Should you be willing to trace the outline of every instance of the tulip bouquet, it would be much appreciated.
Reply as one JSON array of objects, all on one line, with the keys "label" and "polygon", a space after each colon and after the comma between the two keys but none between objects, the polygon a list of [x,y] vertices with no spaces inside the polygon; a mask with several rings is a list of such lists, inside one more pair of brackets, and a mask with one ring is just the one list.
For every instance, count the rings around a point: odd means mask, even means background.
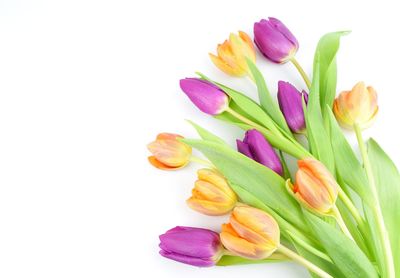
[{"label": "tulip bouquet", "polygon": [[[313,277],[389,277],[400,277],[400,238],[397,234],[400,227],[400,175],[394,164],[373,138],[365,141],[362,136],[362,130],[370,126],[376,117],[378,111],[376,91],[362,82],[336,96],[337,65],[336,59],[340,38],[348,32],[328,33],[321,38],[316,48],[311,79],[295,59],[299,42],[282,22],[274,18],[254,23],[254,42],[263,55],[274,63],[292,63],[304,80],[304,90],[299,90],[287,81],[278,81],[277,103],[270,93],[262,74],[256,65],[256,51],[251,38],[245,33],[231,34],[228,40],[217,46],[217,55],[210,54],[211,61],[226,74],[237,77],[248,76],[257,88],[259,100],[255,100],[200,73],[195,77],[180,80],[180,88],[201,111],[217,119],[237,126],[245,131],[244,139],[238,141],[236,150],[216,135],[191,122],[201,139],[188,139],[172,133],[162,133],[147,147],[153,155],[148,158],[152,165],[162,170],[177,170],[192,162],[204,165],[197,173],[198,178],[187,203],[191,209],[210,216],[230,214],[228,223],[223,224],[220,231],[178,226],[160,236],[160,255],[170,259],[199,267],[287,261],[291,260],[305,266]],[[339,126],[352,130],[358,139],[359,155],[353,150]],[[297,169],[288,169],[286,159],[297,159]],[[192,147],[201,152],[206,159],[192,156]]]}]

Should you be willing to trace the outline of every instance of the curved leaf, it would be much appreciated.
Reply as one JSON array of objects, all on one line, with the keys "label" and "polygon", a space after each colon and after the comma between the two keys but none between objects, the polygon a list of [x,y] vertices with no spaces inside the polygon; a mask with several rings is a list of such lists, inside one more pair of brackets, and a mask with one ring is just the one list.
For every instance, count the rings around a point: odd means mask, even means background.
[{"label": "curved leaf", "polygon": [[357,278],[378,278],[378,275],[374,267],[366,256],[352,240],[347,237],[339,230],[325,222],[320,218],[305,210],[304,211],[305,217],[316,237],[320,240],[329,256],[335,264],[346,277]]}]

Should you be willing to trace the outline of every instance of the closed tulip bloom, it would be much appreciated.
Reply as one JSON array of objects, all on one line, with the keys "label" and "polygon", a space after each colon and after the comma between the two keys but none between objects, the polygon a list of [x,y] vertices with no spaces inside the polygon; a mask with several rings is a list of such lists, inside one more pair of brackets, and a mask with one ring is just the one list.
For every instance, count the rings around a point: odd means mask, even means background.
[{"label": "closed tulip bloom", "polygon": [[290,184],[289,179],[287,183],[289,192],[293,194],[298,201],[313,211],[323,215],[328,215],[332,210],[336,201],[338,193],[338,184],[332,175],[321,162],[312,158],[308,158],[298,161],[298,170],[296,174],[296,181],[294,185]]},{"label": "closed tulip bloom", "polygon": [[148,157],[149,162],[155,167],[164,170],[175,170],[183,167],[187,165],[191,156],[192,151],[191,147],[184,143],[176,139],[184,137],[176,134],[168,133],[162,133],[157,135],[156,140],[147,145],[148,149],[153,155]]},{"label": "closed tulip bloom", "polygon": [[333,108],[334,113],[339,123],[344,127],[349,129],[353,129],[355,124],[359,125],[362,130],[370,126],[376,118],[378,110],[377,99],[377,94],[373,87],[366,87],[363,82],[359,82],[353,87],[351,91],[345,91],[339,94],[339,96],[335,99],[334,103]]},{"label": "closed tulip bloom", "polygon": [[289,127],[293,132],[298,133],[302,133],[305,128],[305,118],[303,108],[303,97],[306,104],[308,100],[308,94],[304,91],[300,92],[291,84],[289,82],[279,81],[278,86],[278,93],[277,95],[280,108],[284,116]]},{"label": "closed tulip bloom", "polygon": [[237,148],[239,152],[247,156],[252,159],[276,172],[277,174],[281,175],[283,174],[283,170],[281,162],[278,156],[272,147],[262,134],[257,129],[247,130],[243,141],[237,140]]},{"label": "closed tulip bloom", "polygon": [[297,40],[289,30],[282,22],[275,18],[270,17],[268,20],[264,19],[254,24],[254,39],[255,43],[264,56],[270,60],[276,63],[284,63],[290,60],[296,53],[298,49],[299,45]]},{"label": "closed tulip bloom", "polygon": [[219,260],[223,254],[223,250],[218,233],[207,229],[188,227],[178,226],[169,230],[164,234],[160,235],[160,254],[165,257],[182,263],[200,267],[207,267],[214,266]]},{"label": "closed tulip bloom", "polygon": [[197,107],[203,112],[207,114],[213,115],[217,115],[225,111],[228,107],[229,103],[229,99],[227,95],[220,88],[208,81],[197,78],[188,78],[180,80],[180,86],[182,90]]},{"label": "closed tulip bloom", "polygon": [[239,35],[231,33],[228,40],[224,40],[226,41],[222,44],[217,45],[217,56],[210,53],[209,55],[212,61],[219,69],[227,74],[234,76],[243,76],[248,74],[251,75],[250,71],[247,64],[246,59],[247,58],[254,62],[256,58],[255,50],[251,39],[245,32],[239,31]]},{"label": "closed tulip bloom", "polygon": [[221,233],[220,234],[221,241],[225,248],[235,255],[250,259],[264,259],[269,257],[278,247],[280,243],[280,232],[278,224],[272,216],[261,210],[247,206],[237,206],[232,213],[228,224],[223,224]]},{"label": "closed tulip bloom", "polygon": [[194,210],[204,214],[213,216],[227,214],[233,209],[237,201],[237,197],[233,190],[232,190],[224,177],[215,170],[209,169],[201,169],[197,171],[198,179],[195,183],[195,187],[192,191],[192,196],[187,201],[188,206]]}]

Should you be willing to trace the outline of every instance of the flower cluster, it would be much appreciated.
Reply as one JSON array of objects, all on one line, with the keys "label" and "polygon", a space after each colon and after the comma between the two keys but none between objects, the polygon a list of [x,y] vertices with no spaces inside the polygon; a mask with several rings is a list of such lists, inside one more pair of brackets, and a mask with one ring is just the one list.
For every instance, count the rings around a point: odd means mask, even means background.
[{"label": "flower cluster", "polygon": [[[193,162],[207,166],[197,171],[197,179],[186,204],[192,209],[207,216],[230,215],[228,223],[221,224],[220,232],[199,228],[178,226],[160,235],[160,254],[169,259],[200,267],[274,261],[292,260],[303,265],[318,277],[383,277],[394,278],[400,276],[400,247],[397,236],[400,190],[396,188],[399,175],[389,158],[374,141],[369,141],[367,150],[361,131],[373,124],[378,112],[376,91],[362,82],[357,83],[351,90],[342,92],[335,98],[336,74],[330,66],[335,60],[340,38],[345,32],[330,33],[322,37],[317,47],[314,62],[314,75],[311,80],[295,58],[299,48],[299,42],[289,29],[277,18],[261,19],[254,24],[254,45],[250,36],[244,32],[232,33],[227,40],[217,46],[217,55],[210,54],[211,62],[226,74],[236,77],[246,77],[257,86],[260,101],[255,101],[244,94],[204,76],[180,79],[180,88],[197,108],[204,113],[239,127],[245,131],[244,139],[236,139],[236,148],[200,126],[193,124],[202,139],[188,139],[172,133],[162,133],[147,147],[152,154],[149,158],[151,165],[163,170],[177,170]],[[304,80],[304,87],[281,80],[277,82],[277,102],[272,96],[256,63],[256,48],[271,62],[279,64],[291,62]],[[358,140],[362,161],[358,159],[339,126],[354,130]],[[197,157],[192,152],[192,148],[199,150],[206,158]],[[288,167],[287,161],[297,161],[297,167]]]}]

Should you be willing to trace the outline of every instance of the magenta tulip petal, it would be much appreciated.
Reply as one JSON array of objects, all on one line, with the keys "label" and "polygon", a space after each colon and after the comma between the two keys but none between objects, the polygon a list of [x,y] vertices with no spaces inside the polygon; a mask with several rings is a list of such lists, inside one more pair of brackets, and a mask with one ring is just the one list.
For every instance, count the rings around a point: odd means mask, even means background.
[{"label": "magenta tulip petal", "polygon": [[208,258],[204,259],[195,257],[187,256],[175,253],[168,252],[163,250],[160,250],[160,255],[161,255],[172,260],[191,265],[201,267],[210,267],[215,265],[215,261],[212,261],[214,260]]},{"label": "magenta tulip petal", "polygon": [[256,129],[252,129],[247,131],[245,137],[243,141],[237,140],[237,145],[238,151],[252,159],[276,172],[277,174],[281,175],[283,174],[283,170],[281,162],[278,156],[272,147],[262,134]]},{"label": "magenta tulip petal", "polygon": [[294,86],[287,82],[279,81],[278,86],[278,100],[280,108],[284,116],[289,127],[293,132],[298,133],[302,132],[305,128],[305,120],[303,108],[302,98],[304,97],[305,103],[309,102],[308,101],[308,94],[304,91],[300,93]]},{"label": "magenta tulip petal", "polygon": [[243,154],[252,159],[254,159],[254,158],[250,150],[249,145],[239,140],[236,140],[237,146],[238,151]]},{"label": "magenta tulip petal", "polygon": [[285,63],[295,55],[299,46],[297,39],[293,35],[287,28],[284,24],[277,19],[273,18],[269,18],[269,20],[262,19],[261,21],[254,24],[254,41],[257,46],[264,56],[270,60],[276,63]]},{"label": "magenta tulip petal", "polygon": [[195,78],[180,79],[180,86],[182,90],[197,107],[203,112],[207,114],[213,115],[217,115],[225,111],[229,103],[229,99],[227,95],[219,88],[213,84],[207,81],[201,79]]},{"label": "magenta tulip petal", "polygon": [[185,263],[197,266],[209,266],[214,265],[220,256],[222,248],[219,237],[219,234],[210,230],[199,228],[185,227],[179,226],[167,231],[165,234],[160,235],[160,247],[161,249],[160,254],[168,258]]}]

